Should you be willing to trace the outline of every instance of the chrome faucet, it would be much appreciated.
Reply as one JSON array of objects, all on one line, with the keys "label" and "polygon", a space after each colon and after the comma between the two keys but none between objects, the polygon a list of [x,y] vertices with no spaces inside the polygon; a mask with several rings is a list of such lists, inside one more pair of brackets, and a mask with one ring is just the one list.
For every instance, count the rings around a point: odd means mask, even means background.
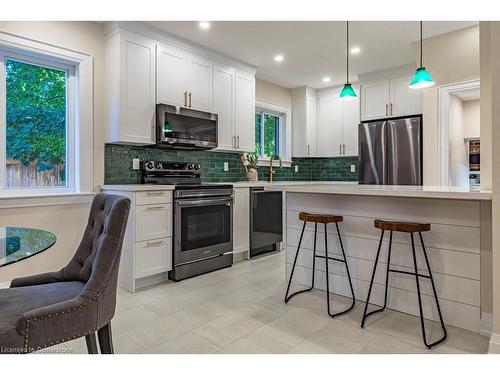
[{"label": "chrome faucet", "polygon": [[277,156],[279,160],[279,168],[282,168],[282,160],[281,156],[273,155],[270,156],[269,174],[269,182],[273,182],[273,174],[275,174],[275,170],[273,168],[273,161],[275,158]]}]

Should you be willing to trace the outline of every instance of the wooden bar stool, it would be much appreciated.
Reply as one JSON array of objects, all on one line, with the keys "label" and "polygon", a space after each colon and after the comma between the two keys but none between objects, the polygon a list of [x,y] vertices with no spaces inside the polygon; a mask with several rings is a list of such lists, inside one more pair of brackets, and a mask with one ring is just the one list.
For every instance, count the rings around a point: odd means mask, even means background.
[{"label": "wooden bar stool", "polygon": [[[310,291],[314,288],[315,276],[315,262],[316,258],[320,258],[325,259],[326,273],[327,299],[327,309],[328,313],[332,318],[350,311],[355,306],[355,296],[344,249],[339,229],[338,222],[343,222],[343,217],[334,215],[322,214],[313,214],[302,212],[299,215],[299,220],[304,222],[296,254],[294,260],[292,270],[288,284],[284,301],[287,303],[291,298],[300,293]],[[306,289],[295,292],[288,296],[296,265],[307,221],[315,224],[313,254],[312,278],[311,287]],[[337,313],[331,312],[330,303],[329,272],[328,260],[333,260],[341,262],[345,264],[352,297],[352,303],[349,308]],[[342,259],[328,256],[327,237],[327,223],[335,223],[343,258]],[[325,239],[325,256],[316,255],[316,247],[317,229],[318,223],[324,223]]]},{"label": "wooden bar stool", "polygon": [[[382,311],[386,308],[388,291],[389,277],[390,272],[410,275],[415,276],[422,333],[424,344],[428,349],[444,341],[447,337],[447,331],[443,319],[433,278],[426,250],[423,241],[422,232],[426,232],[431,230],[431,224],[427,223],[400,222],[394,221],[374,220],[374,226],[382,231],[375,260],[375,262],[363,315],[361,326],[363,328],[367,317],[375,313]],[[440,321],[443,332],[443,336],[439,339],[429,344],[427,340],[423,314],[422,301],[419,277],[430,279]],[[367,313],[369,303],[373,284],[380,253],[385,231],[390,231],[390,235],[387,264],[384,304],[382,308],[377,309]],[[394,231],[399,232],[409,233],[411,238],[411,245],[413,260],[414,272],[399,270],[390,268],[390,264],[392,244],[392,236]],[[423,253],[428,271],[428,275],[420,274],[417,269],[417,263],[414,239],[414,233],[418,233],[422,247]]]}]

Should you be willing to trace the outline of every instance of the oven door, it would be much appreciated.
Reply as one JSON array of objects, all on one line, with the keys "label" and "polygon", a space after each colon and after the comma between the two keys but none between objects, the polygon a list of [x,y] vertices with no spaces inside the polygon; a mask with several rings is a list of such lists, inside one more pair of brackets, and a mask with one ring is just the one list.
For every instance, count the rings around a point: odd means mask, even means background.
[{"label": "oven door", "polygon": [[232,196],[226,196],[224,197],[196,198],[190,199],[179,199],[175,200],[174,224],[174,242],[173,261],[174,265],[178,265],[208,258],[233,251],[232,225],[233,217],[233,200]]}]

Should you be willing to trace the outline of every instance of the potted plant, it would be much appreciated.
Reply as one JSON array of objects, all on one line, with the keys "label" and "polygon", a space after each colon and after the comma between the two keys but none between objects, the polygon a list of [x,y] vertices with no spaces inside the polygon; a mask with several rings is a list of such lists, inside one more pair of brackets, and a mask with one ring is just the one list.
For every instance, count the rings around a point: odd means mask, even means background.
[{"label": "potted plant", "polygon": [[246,172],[247,176],[247,180],[250,182],[257,182],[258,180],[258,174],[257,170],[258,166],[257,163],[258,159],[257,155],[253,154],[248,154],[244,153],[241,157],[242,164],[244,165]]}]

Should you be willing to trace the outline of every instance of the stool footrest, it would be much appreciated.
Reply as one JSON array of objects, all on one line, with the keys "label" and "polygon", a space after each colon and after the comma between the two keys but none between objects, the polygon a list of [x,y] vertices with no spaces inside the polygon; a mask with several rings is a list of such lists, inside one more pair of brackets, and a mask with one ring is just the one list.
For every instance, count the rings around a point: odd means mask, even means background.
[{"label": "stool footrest", "polygon": [[405,271],[401,270],[389,269],[388,272],[398,273],[402,274],[406,274],[408,275],[421,277],[430,279],[430,277],[429,275],[425,275],[417,273],[417,274],[413,272]]},{"label": "stool footrest", "polygon": [[316,258],[320,258],[325,259],[333,260],[345,263],[345,260],[338,258],[326,256],[320,255],[315,255]]}]

